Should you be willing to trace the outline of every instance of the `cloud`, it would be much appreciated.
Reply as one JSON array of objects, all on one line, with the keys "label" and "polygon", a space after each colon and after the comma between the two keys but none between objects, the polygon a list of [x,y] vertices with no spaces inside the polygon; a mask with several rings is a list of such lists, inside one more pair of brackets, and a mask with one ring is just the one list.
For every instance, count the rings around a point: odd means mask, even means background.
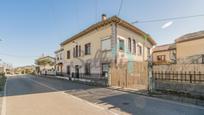
[{"label": "cloud", "polygon": [[172,25],[173,23],[173,21],[170,21],[168,22],[164,24],[163,24],[161,28],[164,29]]}]

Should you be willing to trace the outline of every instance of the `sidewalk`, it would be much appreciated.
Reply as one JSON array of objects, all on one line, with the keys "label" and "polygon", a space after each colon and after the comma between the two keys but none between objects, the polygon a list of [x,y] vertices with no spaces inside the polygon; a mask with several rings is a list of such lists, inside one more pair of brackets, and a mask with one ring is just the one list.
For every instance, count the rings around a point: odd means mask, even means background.
[{"label": "sidewalk", "polygon": [[[204,100],[203,100],[192,98],[185,97],[177,95],[170,94],[159,92],[150,93],[146,90],[141,90],[133,89],[125,88],[115,87],[111,86],[113,87],[104,87],[111,90],[113,90],[120,91],[128,93],[136,94],[145,96],[158,98],[162,99],[169,100],[177,102],[187,103],[201,106],[204,106]],[[69,78],[68,77],[56,76],[44,76],[42,77],[47,77],[52,78],[64,80],[69,80]],[[85,84],[88,85],[90,84]]]}]

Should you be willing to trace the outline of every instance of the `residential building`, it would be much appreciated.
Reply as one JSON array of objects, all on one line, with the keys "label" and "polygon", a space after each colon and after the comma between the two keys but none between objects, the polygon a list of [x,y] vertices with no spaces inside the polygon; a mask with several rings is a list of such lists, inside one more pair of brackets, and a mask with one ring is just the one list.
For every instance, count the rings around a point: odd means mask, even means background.
[{"label": "residential building", "polygon": [[79,77],[80,75],[85,76],[84,75],[101,77],[108,76],[109,68],[112,62],[113,63],[117,64],[121,63],[125,63],[134,61],[138,61],[142,62],[147,60],[150,53],[151,49],[156,43],[151,36],[129,23],[121,19],[116,16],[111,17],[107,19],[105,15],[102,15],[102,20],[97,23],[92,25],[81,32],[62,42],[60,45],[63,50],[63,64],[62,71],[68,75],[75,77]]},{"label": "residential building", "polygon": [[200,31],[198,32],[190,33],[182,36],[176,39],[175,42],[176,43],[164,45],[155,47],[153,50],[153,60],[154,64],[170,64],[174,63],[181,64],[204,64],[204,31]]},{"label": "residential building", "polygon": [[35,60],[36,66],[37,64],[36,71],[39,75],[40,74],[55,74],[55,58],[50,56],[43,56],[39,57],[39,58]]},{"label": "residential building", "polygon": [[200,31],[198,32],[190,33],[182,36],[175,40],[176,44],[176,49],[177,47],[176,53],[177,63],[200,63],[204,64],[204,31]]},{"label": "residential building", "polygon": [[154,64],[171,64],[176,62],[176,45],[174,44],[168,44],[164,45],[158,46],[153,49],[153,54],[152,56]]},{"label": "residential building", "polygon": [[[56,55],[55,59],[56,57],[56,63],[55,67],[56,71],[57,74],[62,75],[63,73],[62,68],[63,70],[63,64],[64,56],[64,52],[63,54],[64,49],[62,48],[58,49],[60,50],[55,51],[55,57]],[[70,52],[66,52],[69,53],[70,56]]]}]

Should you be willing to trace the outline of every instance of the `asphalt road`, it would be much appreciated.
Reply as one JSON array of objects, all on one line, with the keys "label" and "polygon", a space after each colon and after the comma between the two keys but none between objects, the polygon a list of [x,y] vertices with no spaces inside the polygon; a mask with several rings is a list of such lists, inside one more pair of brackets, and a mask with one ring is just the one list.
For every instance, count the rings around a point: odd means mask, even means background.
[{"label": "asphalt road", "polygon": [[2,111],[2,115],[97,115],[105,115],[120,114],[148,115],[152,114],[159,115],[204,115],[204,108],[199,106],[170,101],[149,97],[133,94],[105,88],[101,88],[93,87],[77,83],[74,83],[70,81],[60,80],[49,78],[45,78],[30,76],[16,76],[14,77],[9,77],[6,84],[6,95],[3,99]]}]

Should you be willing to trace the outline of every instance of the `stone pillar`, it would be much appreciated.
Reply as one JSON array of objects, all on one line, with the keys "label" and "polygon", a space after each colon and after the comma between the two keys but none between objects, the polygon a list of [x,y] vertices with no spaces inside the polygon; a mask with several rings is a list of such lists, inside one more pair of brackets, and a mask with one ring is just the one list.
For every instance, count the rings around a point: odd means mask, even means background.
[{"label": "stone pillar", "polygon": [[155,81],[153,77],[153,67],[152,56],[149,56],[148,59],[148,91],[150,92],[154,92],[155,88]]}]

